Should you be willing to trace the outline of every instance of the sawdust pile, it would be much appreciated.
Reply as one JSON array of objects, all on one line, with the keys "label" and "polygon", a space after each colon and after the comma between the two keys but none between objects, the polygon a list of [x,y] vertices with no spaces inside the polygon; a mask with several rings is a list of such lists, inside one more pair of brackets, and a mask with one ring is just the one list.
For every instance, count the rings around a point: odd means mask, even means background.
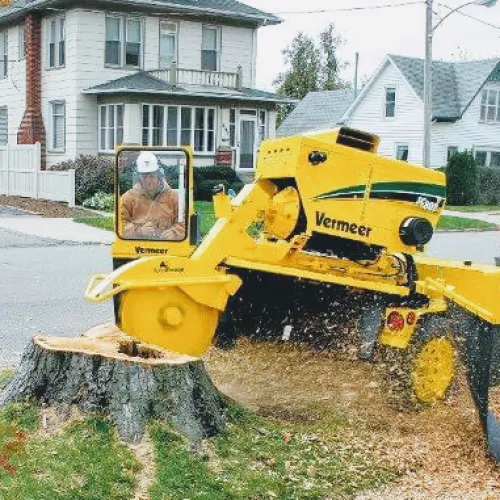
[{"label": "sawdust pile", "polygon": [[355,361],[351,355],[312,351],[306,347],[292,344],[252,343],[247,340],[241,340],[234,351],[212,350],[206,362],[210,374],[221,391],[250,408],[281,419],[305,422],[326,421],[341,413],[349,420],[352,433],[343,435],[344,446],[362,446],[401,471],[401,481],[382,490],[358,496],[365,499],[441,498],[500,499],[500,470],[485,457],[484,438],[464,376],[460,375],[449,401],[420,413],[401,413],[389,408],[381,387],[381,373],[376,366]]}]

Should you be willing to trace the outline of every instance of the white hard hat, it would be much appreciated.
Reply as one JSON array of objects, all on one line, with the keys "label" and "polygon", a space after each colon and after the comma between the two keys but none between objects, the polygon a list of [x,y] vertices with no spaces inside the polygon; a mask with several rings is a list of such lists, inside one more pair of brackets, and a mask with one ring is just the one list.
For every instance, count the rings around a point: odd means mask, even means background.
[{"label": "white hard hat", "polygon": [[155,172],[159,169],[159,165],[156,156],[152,152],[148,151],[143,151],[138,157],[136,162],[137,168],[137,173],[151,173]]}]

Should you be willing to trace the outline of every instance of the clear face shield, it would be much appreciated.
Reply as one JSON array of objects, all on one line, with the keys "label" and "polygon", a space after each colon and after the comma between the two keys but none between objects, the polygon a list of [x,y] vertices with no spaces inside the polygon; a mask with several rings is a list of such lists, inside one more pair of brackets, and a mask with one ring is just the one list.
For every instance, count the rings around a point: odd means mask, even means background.
[{"label": "clear face shield", "polygon": [[166,181],[164,172],[162,168],[158,168],[155,172],[146,173],[142,173],[135,171],[133,175],[133,181],[134,185],[139,184],[147,194],[150,198],[155,198],[165,189],[166,185]]}]

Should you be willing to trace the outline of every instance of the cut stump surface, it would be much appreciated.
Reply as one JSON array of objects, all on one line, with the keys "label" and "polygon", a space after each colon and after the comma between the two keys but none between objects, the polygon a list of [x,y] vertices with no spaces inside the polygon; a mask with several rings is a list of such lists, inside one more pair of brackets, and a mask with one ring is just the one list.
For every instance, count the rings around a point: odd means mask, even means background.
[{"label": "cut stump surface", "polygon": [[104,324],[93,328],[77,338],[66,338],[47,336],[36,336],[25,350],[18,373],[0,393],[0,408],[12,402],[29,399],[67,411],[71,405],[77,405],[83,413],[99,413],[109,416],[124,441],[135,442],[142,438],[147,422],[151,419],[167,419],[183,434],[193,441],[216,434],[224,424],[225,401],[212,382],[206,371],[202,360],[139,342],[123,333],[114,324]]}]

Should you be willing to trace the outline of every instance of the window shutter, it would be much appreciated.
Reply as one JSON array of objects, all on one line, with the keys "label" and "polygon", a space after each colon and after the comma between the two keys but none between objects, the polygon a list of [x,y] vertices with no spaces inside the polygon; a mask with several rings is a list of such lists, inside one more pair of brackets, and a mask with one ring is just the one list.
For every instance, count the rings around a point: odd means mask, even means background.
[{"label": "window shutter", "polygon": [[7,145],[8,141],[8,111],[7,107],[0,107],[0,146],[2,146]]}]

